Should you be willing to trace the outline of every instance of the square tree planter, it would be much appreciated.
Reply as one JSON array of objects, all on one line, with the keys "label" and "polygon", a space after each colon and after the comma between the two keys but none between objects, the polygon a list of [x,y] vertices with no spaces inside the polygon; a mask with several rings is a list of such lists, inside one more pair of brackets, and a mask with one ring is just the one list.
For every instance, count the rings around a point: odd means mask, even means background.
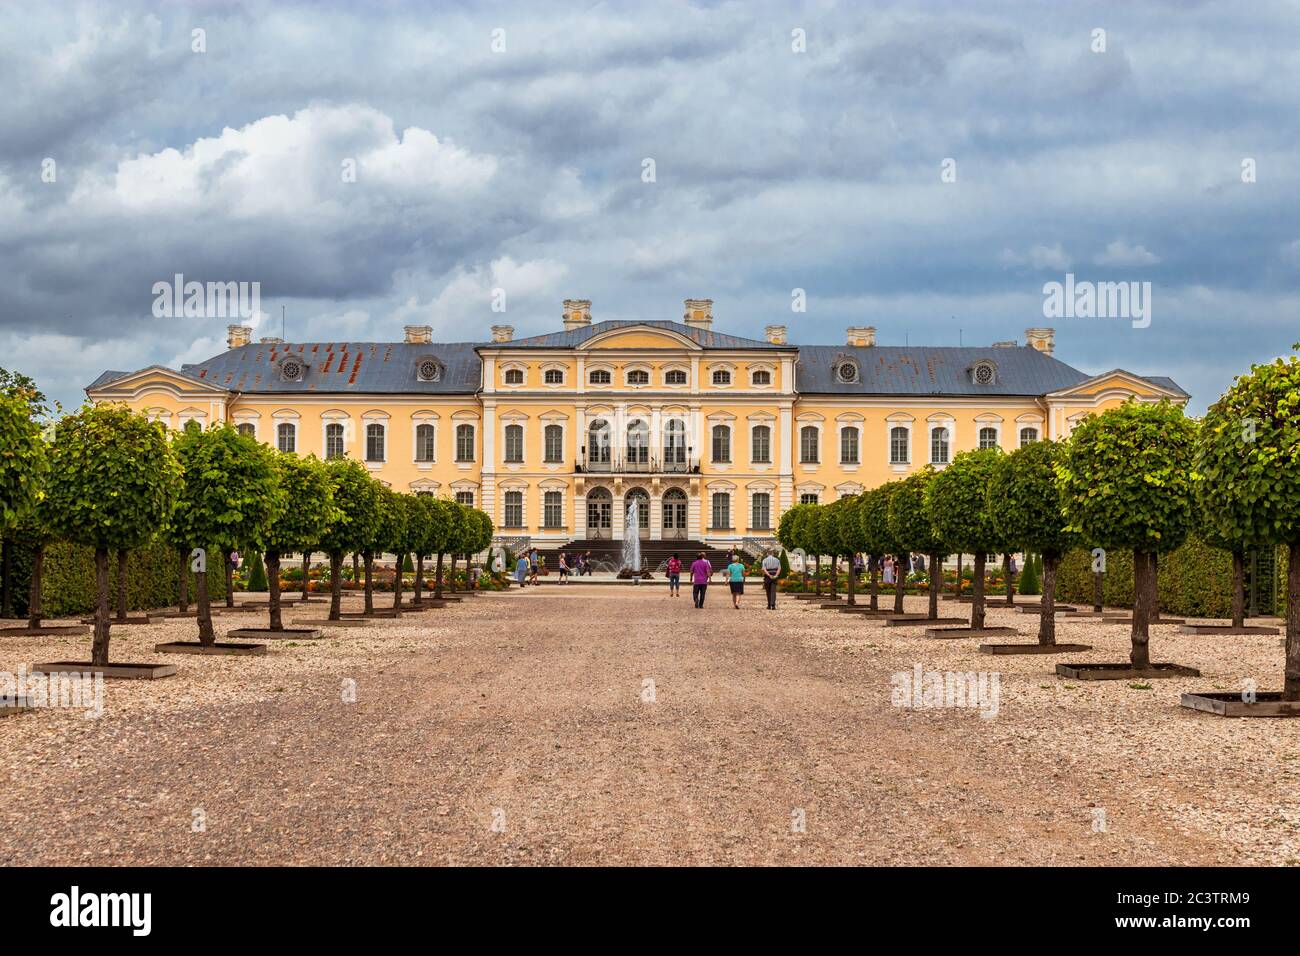
[{"label": "square tree planter", "polygon": [[999,655],[1041,655],[1063,653],[1071,653],[1087,651],[1093,649],[1090,645],[1071,643],[1059,643],[1047,645],[1039,644],[1018,643],[1016,644],[982,644],[977,648],[980,653]]},{"label": "square tree planter", "polygon": [[35,628],[20,626],[0,628],[0,637],[13,636],[82,636],[90,634],[91,626],[86,624],[52,625],[43,624]]},{"label": "square tree planter", "polygon": [[364,627],[368,625],[369,621],[365,619],[345,617],[339,620],[332,620],[328,618],[301,618],[293,620],[293,625],[314,625],[322,627]]},{"label": "square tree planter", "polygon": [[[1132,617],[1128,615],[1123,616],[1105,616],[1101,618],[1100,623],[1105,624],[1128,625],[1132,625]],[[1149,625],[1182,625],[1186,623],[1185,619],[1179,618],[1154,617],[1149,620]]]},{"label": "square tree planter", "polygon": [[88,662],[59,661],[36,664],[29,668],[30,673],[81,673],[102,674],[104,679],[158,679],[176,675],[176,665],[159,663],[116,663],[104,665],[98,665]]},{"label": "square tree planter", "polygon": [[1170,663],[1154,663],[1146,668],[1135,668],[1129,663],[1063,663],[1055,665],[1057,676],[1080,680],[1114,680],[1186,677],[1201,677],[1198,669]]},{"label": "square tree planter", "polygon": [[925,632],[926,637],[936,639],[959,639],[977,637],[988,635],[1017,635],[1021,633],[1014,628],[999,626],[987,626],[982,628],[960,627],[928,627]]},{"label": "square tree planter", "polygon": [[[130,625],[147,625],[156,622],[147,614],[142,615],[128,615],[125,620],[117,618],[116,616],[110,616],[109,620],[109,624],[113,626]],[[92,626],[95,622],[95,618],[93,617],[84,617],[80,619],[80,623]]]},{"label": "square tree planter", "polygon": [[258,656],[267,654],[267,646],[263,644],[245,644],[222,642],[216,642],[206,645],[196,641],[190,642],[170,642],[160,643],[155,646],[155,651],[161,653],[169,653],[222,656]]},{"label": "square tree planter", "polygon": [[279,630],[274,630],[270,628],[238,628],[232,629],[226,633],[225,637],[234,639],[305,640],[314,640],[323,638],[323,631],[319,628],[286,627]]},{"label": "square tree planter", "polygon": [[1208,692],[1204,693],[1185,693],[1181,695],[1181,707],[1225,717],[1300,717],[1300,702],[1284,701],[1280,692],[1258,692],[1254,703],[1245,703],[1240,692]]},{"label": "square tree planter", "polygon": [[1279,628],[1261,625],[1245,625],[1241,627],[1236,627],[1229,625],[1197,624],[1186,624],[1180,627],[1178,633],[1187,634],[1210,635],[1275,635],[1280,633]]},{"label": "square tree planter", "polygon": [[877,617],[882,617],[899,616],[891,609],[880,608],[872,609],[868,605],[862,604],[856,605],[848,605],[838,606],[837,610],[843,613],[857,614],[866,616]]},{"label": "square tree planter", "polygon": [[[1040,616],[1043,614],[1041,606],[1034,604],[1017,605],[1018,611],[1023,614],[1030,614]],[[1057,604],[1054,608],[1054,613],[1064,613],[1068,614],[1076,612],[1075,606]]]},{"label": "square tree planter", "polygon": [[931,626],[942,624],[960,624],[968,622],[970,618],[964,617],[941,616],[934,618],[921,614],[909,614],[907,615],[893,615],[885,618],[885,626],[890,627]]},{"label": "square tree planter", "polygon": [[396,619],[400,617],[402,612],[400,610],[391,608],[377,608],[372,611],[341,611],[341,616],[345,619]]}]

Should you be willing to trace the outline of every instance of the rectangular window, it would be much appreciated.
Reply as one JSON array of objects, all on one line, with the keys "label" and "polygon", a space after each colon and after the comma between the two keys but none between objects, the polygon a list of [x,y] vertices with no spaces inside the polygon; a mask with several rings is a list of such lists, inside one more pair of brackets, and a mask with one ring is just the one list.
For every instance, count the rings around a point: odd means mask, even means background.
[{"label": "rectangular window", "polygon": [[712,495],[712,528],[716,530],[730,529],[731,525],[730,516],[730,503],[731,497],[729,493],[719,492]]},{"label": "rectangular window", "polygon": [[770,530],[771,526],[770,517],[770,495],[766,493],[754,493],[752,501],[752,510],[751,529],[756,530]]},{"label": "rectangular window", "polygon": [[435,433],[434,426],[429,424],[419,424],[416,429],[416,460],[422,462],[431,462],[435,460]]},{"label": "rectangular window", "polygon": [[937,427],[931,431],[931,464],[947,464],[949,460],[949,433],[947,428]]},{"label": "rectangular window", "polygon": [[505,427],[505,438],[504,461],[511,463],[523,463],[523,426],[512,424]]},{"label": "rectangular window", "polygon": [[841,429],[841,464],[859,464],[859,433],[856,427],[849,427]]},{"label": "rectangular window", "polygon": [[326,459],[339,459],[344,457],[344,428],[342,424],[333,423],[326,426]]},{"label": "rectangular window", "polygon": [[455,495],[455,499],[458,504],[469,507],[474,507],[474,493],[471,491],[458,491]]},{"label": "rectangular window", "polygon": [[277,447],[281,452],[292,453],[296,451],[296,426],[290,423],[280,423],[277,427]]},{"label": "rectangular window", "polygon": [[523,493],[519,491],[506,491],[504,498],[504,526],[510,528],[523,528]]},{"label": "rectangular window", "polygon": [[473,462],[475,457],[474,439],[474,426],[466,424],[457,426],[456,435],[456,461],[461,462]]},{"label": "rectangular window", "polygon": [[727,463],[731,462],[730,443],[730,427],[723,425],[713,427],[712,434],[713,453],[712,460],[716,463]]},{"label": "rectangular window", "polygon": [[754,426],[752,433],[752,463],[771,463],[770,437],[771,433],[770,427],[765,425]]},{"label": "rectangular window", "polygon": [[809,504],[816,505],[819,501],[819,496],[815,493],[805,493],[800,495],[799,504]]},{"label": "rectangular window", "polygon": [[544,497],[543,527],[550,529],[563,528],[563,514],[562,493],[558,491],[546,491]]},{"label": "rectangular window", "polygon": [[819,430],[814,426],[806,426],[800,431],[801,463],[819,463]]},{"label": "rectangular window", "polygon": [[560,425],[546,425],[544,434],[545,438],[544,459],[547,463],[557,463],[562,461],[564,456],[563,441],[563,430]]},{"label": "rectangular window", "polygon": [[366,460],[370,462],[381,462],[385,460],[385,431],[383,425],[371,423],[367,426],[366,435]]},{"label": "rectangular window", "polygon": [[906,427],[896,426],[890,431],[890,464],[907,464],[909,460],[909,431]]}]

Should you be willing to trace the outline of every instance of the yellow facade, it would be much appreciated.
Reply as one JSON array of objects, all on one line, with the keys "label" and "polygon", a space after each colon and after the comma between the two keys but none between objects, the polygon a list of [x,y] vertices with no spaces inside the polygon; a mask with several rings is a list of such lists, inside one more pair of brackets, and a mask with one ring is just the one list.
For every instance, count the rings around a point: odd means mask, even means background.
[{"label": "yellow facade", "polygon": [[[122,402],[174,428],[229,420],[274,446],[324,458],[339,453],[362,460],[376,477],[395,489],[448,495],[489,511],[501,536],[527,536],[540,543],[624,535],[625,514],[632,499],[642,501],[642,537],[699,539],[718,545],[771,536],[783,511],[802,500],[833,501],[991,442],[1009,451],[1025,440],[1065,437],[1083,416],[1127,400],[1187,399],[1169,380],[1144,378],[1119,370],[1090,378],[1074,371],[1070,385],[1040,394],[967,394],[891,393],[800,388],[815,360],[809,349],[785,344],[783,327],[770,327],[765,341],[713,335],[708,300],[689,300],[686,323],[599,323],[593,327],[566,301],[566,334],[514,341],[506,327],[494,327],[494,341],[472,347],[478,378],[452,390],[413,382],[366,393],[333,384],[368,363],[394,370],[411,355],[436,357],[445,349],[408,329],[406,343],[322,346],[248,341],[248,328],[232,327],[232,350],[202,366],[106,374],[87,390],[92,400]],[[893,374],[924,364],[903,350],[874,351],[874,330],[851,329],[843,354],[867,375],[880,362]],[[308,366],[307,378],[285,392],[274,371],[294,356]],[[246,358],[257,373],[237,380],[217,373],[231,358]],[[984,350],[996,366],[1021,365],[1027,356],[994,347]],[[1051,355],[1051,330],[1030,330],[1030,348]]]}]

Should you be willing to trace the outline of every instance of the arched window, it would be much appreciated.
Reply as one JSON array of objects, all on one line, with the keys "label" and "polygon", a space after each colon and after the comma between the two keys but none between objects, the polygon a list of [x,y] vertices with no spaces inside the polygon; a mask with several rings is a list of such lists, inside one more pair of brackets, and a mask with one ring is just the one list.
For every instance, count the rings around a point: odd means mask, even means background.
[{"label": "arched window", "polygon": [[770,371],[766,370],[757,370],[752,373],[751,381],[753,386],[769,386],[772,380]]},{"label": "arched window", "polygon": [[522,463],[524,459],[524,438],[523,427],[518,424],[510,424],[505,427],[504,436],[505,440],[504,447],[504,461],[510,463]]},{"label": "arched window", "polygon": [[612,380],[611,373],[606,369],[595,369],[590,372],[589,378],[589,382],[594,385],[606,385],[610,384]]},{"label": "arched window", "polygon": [[385,460],[385,426],[378,423],[369,423],[366,429],[366,460],[372,462],[381,462]]},{"label": "arched window", "polygon": [[685,371],[680,369],[674,369],[666,372],[664,379],[666,385],[685,385],[687,382],[687,375]]},{"label": "arched window", "polygon": [[239,435],[256,438],[256,428],[255,424],[248,422],[242,422],[237,425],[237,431]]},{"label": "arched window", "polygon": [[685,492],[679,488],[671,488],[664,493],[661,501],[662,519],[662,526],[665,538],[680,538],[685,537],[688,524],[688,501]]},{"label": "arched window", "polygon": [[345,456],[344,436],[344,426],[339,423],[331,423],[326,426],[326,459],[339,459]]},{"label": "arched window", "polygon": [[610,426],[606,421],[598,419],[590,423],[588,433],[587,460],[589,464],[608,465],[611,460]]},{"label": "arched window", "polygon": [[752,497],[752,512],[750,526],[752,530],[771,530],[770,505],[770,495],[766,492],[757,492]]},{"label": "arched window", "polygon": [[910,460],[909,449],[909,429],[902,426],[894,426],[890,432],[890,464],[908,464]]},{"label": "arched window", "polygon": [[650,380],[649,372],[643,369],[634,369],[628,372],[627,379],[629,385],[638,386],[648,385]]},{"label": "arched window", "polygon": [[947,464],[949,460],[950,445],[949,432],[946,427],[939,426],[933,428],[931,432],[931,464]]},{"label": "arched window", "polygon": [[560,369],[547,369],[544,374],[544,383],[550,385],[554,385],[563,384],[564,380],[564,372]]},{"label": "arched window", "polygon": [[296,451],[296,427],[293,423],[284,422],[277,424],[277,447],[279,451],[287,453],[292,453]]},{"label": "arched window", "polygon": [[1025,427],[1020,430],[1019,440],[1022,447],[1038,440],[1039,434],[1037,428],[1031,427]]},{"label": "arched window", "polygon": [[416,441],[416,461],[429,462],[434,461],[436,448],[435,439],[435,429],[433,425],[425,423],[417,426],[415,435]]},{"label": "arched window", "polygon": [[841,429],[841,464],[858,464],[860,460],[859,449],[859,431],[857,427],[849,426]]},{"label": "arched window", "polygon": [[802,463],[819,463],[819,429],[815,426],[809,425],[801,428],[800,433],[800,459]]},{"label": "arched window", "polygon": [[524,373],[522,369],[514,368],[510,368],[505,371],[504,376],[504,380],[507,385],[522,385],[524,381]]},{"label": "arched window", "polygon": [[712,495],[712,530],[729,530],[731,526],[730,508],[731,504],[731,495],[726,492],[717,492]]},{"label": "arched window", "polygon": [[666,466],[676,466],[684,468],[687,458],[685,421],[678,419],[670,419],[666,424],[664,434],[663,460]]},{"label": "arched window", "polygon": [[473,425],[467,424],[459,424],[456,429],[456,461],[461,462],[471,462],[475,460],[475,429]]},{"label": "arched window", "polygon": [[647,422],[638,419],[629,423],[627,427],[625,459],[628,464],[647,464],[649,460],[649,428]]},{"label": "arched window", "polygon": [[980,450],[998,448],[998,433],[996,428],[986,426],[981,428],[978,435],[978,446]]},{"label": "arched window", "polygon": [[756,463],[771,463],[771,428],[766,425],[757,425],[752,428],[751,439],[751,462]]},{"label": "arched window", "polygon": [[723,369],[719,369],[712,372],[712,384],[716,386],[727,386],[731,384],[731,375],[730,371]]},{"label": "arched window", "polygon": [[729,426],[720,424],[714,426],[712,430],[712,460],[716,463],[729,463],[731,459],[731,451],[730,444],[731,430]]},{"label": "arched window", "polygon": [[544,429],[544,461],[548,463],[557,463],[562,461],[564,457],[563,428],[557,424],[547,424]]},{"label": "arched window", "polygon": [[636,487],[629,490],[624,497],[625,508],[630,506],[633,501],[637,502],[637,518],[638,530],[644,531],[649,529],[649,520],[650,502],[648,493],[642,488]]},{"label": "arched window", "polygon": [[523,513],[523,492],[516,490],[505,491],[504,503],[503,523],[505,527],[515,529],[524,528]]}]

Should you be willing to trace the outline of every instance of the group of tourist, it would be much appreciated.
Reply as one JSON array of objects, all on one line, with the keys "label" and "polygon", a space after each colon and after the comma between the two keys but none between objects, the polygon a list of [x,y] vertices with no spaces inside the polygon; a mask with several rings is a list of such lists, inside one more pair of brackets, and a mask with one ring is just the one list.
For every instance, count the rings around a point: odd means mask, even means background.
[{"label": "group of tourist", "polygon": [[[538,576],[545,573],[546,565],[545,556],[534,548],[521,554],[516,562],[515,577],[520,586],[531,584],[538,584]],[[583,576],[592,574],[593,564],[590,551],[572,556],[566,552],[560,552],[557,560],[559,579],[558,584],[568,584],[571,575]]]},{"label": "group of tourist", "polygon": [[[703,609],[710,580],[715,571],[704,552],[699,552],[689,570],[691,579],[694,608]],[[729,586],[734,609],[739,609],[744,590],[747,568],[738,552],[729,555],[728,563],[722,571]],[[775,609],[777,584],[781,574],[781,562],[775,551],[768,550],[761,563],[762,581],[767,603],[767,609]],[[667,574],[670,596],[679,598],[682,563],[678,554],[674,553],[667,562]]]}]

